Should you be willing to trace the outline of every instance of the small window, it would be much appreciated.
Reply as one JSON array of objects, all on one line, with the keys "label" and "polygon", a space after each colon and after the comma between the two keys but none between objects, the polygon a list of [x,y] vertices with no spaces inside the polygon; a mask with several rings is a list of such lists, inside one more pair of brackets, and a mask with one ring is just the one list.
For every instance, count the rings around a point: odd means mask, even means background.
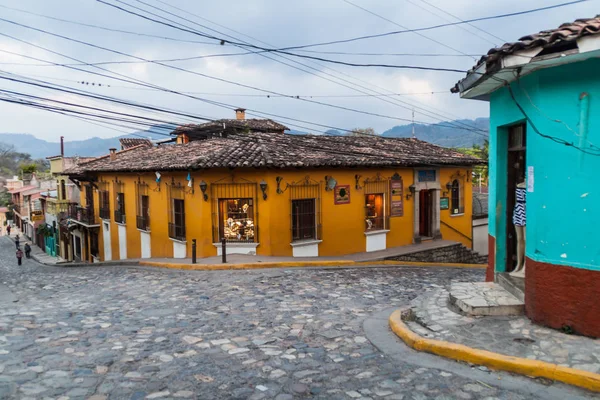
[{"label": "small window", "polygon": [[125,206],[125,200],[124,193],[117,193],[116,196],[115,200],[116,200],[114,216],[115,216],[115,222],[124,224],[126,223]]},{"label": "small window", "polygon": [[254,207],[253,199],[249,198],[238,198],[236,199],[219,199],[219,204],[220,240],[224,239],[231,242],[254,242],[255,238]]},{"label": "small window", "polygon": [[303,199],[301,200],[292,200],[292,224],[293,240],[299,240],[316,239],[316,222],[315,203],[315,199]]},{"label": "small window", "polygon": [[66,186],[64,178],[60,183],[60,199],[62,200],[66,200]]},{"label": "small window", "polygon": [[98,249],[99,248],[98,243],[98,234],[96,233],[90,233],[90,252],[92,256],[97,257],[98,257],[99,254]]},{"label": "small window", "polygon": [[109,191],[105,190],[103,190],[99,192],[99,202],[100,200],[99,210],[100,218],[105,219],[110,219],[110,214],[109,195]]},{"label": "small window", "polygon": [[464,213],[463,196],[463,188],[459,180],[455,179],[452,183],[451,194],[451,214],[455,215]]},{"label": "small window", "polygon": [[185,222],[185,209],[184,200],[180,199],[172,199],[172,222],[169,223],[169,236],[174,239],[185,241],[186,237]]},{"label": "small window", "polygon": [[365,194],[366,230],[368,231],[385,229],[384,200],[384,194]]},{"label": "small window", "polygon": [[143,230],[149,230],[149,196],[145,195],[141,195],[139,198],[139,215],[137,215],[137,228]]}]

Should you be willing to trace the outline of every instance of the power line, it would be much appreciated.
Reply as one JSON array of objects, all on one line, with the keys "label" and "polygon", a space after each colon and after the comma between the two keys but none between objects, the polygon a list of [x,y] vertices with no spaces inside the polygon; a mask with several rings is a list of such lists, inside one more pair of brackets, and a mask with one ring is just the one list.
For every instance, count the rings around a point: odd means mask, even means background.
[{"label": "power line", "polygon": [[406,29],[398,31],[394,31],[378,34],[368,35],[346,39],[319,43],[285,47],[277,50],[294,50],[313,47],[352,42],[361,40],[377,38],[407,33],[420,32],[438,29],[440,28],[464,24],[481,21],[499,19],[538,12],[567,6],[589,1],[590,0],[576,0],[569,2],[522,11],[497,15],[477,18],[457,22],[434,25],[427,27],[412,29]]},{"label": "power line", "polygon": [[[366,12],[381,19],[393,24],[403,29],[407,30],[410,29],[393,21],[376,13],[371,11],[348,0],[341,0],[348,4]],[[454,48],[439,41],[423,34],[419,32],[412,32],[417,35],[442,46],[461,54],[466,55],[466,53]]]},{"label": "power line", "polygon": [[[109,3],[103,0],[95,0],[101,3],[120,10],[126,13],[163,25],[185,32],[220,41],[223,44],[227,43],[239,46],[252,48],[268,52],[275,52],[301,58],[305,58],[330,63],[356,67],[375,67],[401,69],[423,70],[445,72],[466,73],[467,71],[449,68],[441,68],[421,66],[402,65],[382,64],[376,64],[372,63],[366,64],[355,63],[329,59],[320,57],[298,54],[289,52],[284,49],[274,49],[232,41],[227,39],[221,38],[191,30],[146,16],[124,8],[114,4]],[[126,5],[132,6],[119,0],[115,0]]]},{"label": "power line", "polygon": [[[297,64],[298,64],[348,83],[353,86],[350,86],[336,82],[309,71],[272,58],[268,55],[262,54],[262,50],[255,53],[271,60],[332,82],[359,92],[367,95],[367,93],[357,89],[356,86],[376,93],[381,95],[382,93],[347,80],[314,68],[294,60],[288,58],[280,54],[273,54]],[[412,110],[416,109],[426,111],[419,113],[428,117],[445,121],[448,117],[421,107],[415,107],[414,104],[409,104],[400,100],[391,101],[385,98],[379,98],[381,100],[408,110]],[[149,4],[141,0],[134,0],[140,3],[183,20],[213,31],[221,35],[224,35],[235,40],[240,41],[240,39],[198,23],[186,18]],[[160,3],[194,16],[198,18],[250,38],[271,46],[270,44],[214,22],[198,15],[186,11],[182,9],[168,4],[161,0],[156,0]],[[197,32],[197,31],[190,27],[157,14],[129,4],[120,0],[115,0],[121,3],[130,6],[137,10],[142,11],[154,16],[162,18],[167,21]],[[472,130],[472,127],[459,121],[452,121],[452,125],[460,126],[464,129]],[[340,71],[334,70],[339,73],[346,76],[352,77]],[[432,114],[436,116],[441,116],[444,118],[437,118],[427,114]],[[352,78],[362,82],[369,83],[360,79]],[[397,103],[407,104],[407,106],[403,106]],[[243,44],[250,44],[247,41]],[[323,64],[314,63],[320,66]],[[241,47],[235,44],[233,46]]]},{"label": "power line", "polygon": [[[154,62],[155,64],[165,66],[165,67],[215,80],[232,84],[242,87],[290,98],[344,110],[384,118],[403,121],[409,121],[405,118],[395,117],[355,109],[348,107],[340,106],[315,100],[311,100],[303,98],[298,98],[294,96],[239,83],[225,79],[211,76],[209,75],[158,62]],[[152,62],[146,59],[115,50],[93,44],[50,32],[12,21],[0,18],[0,20],[36,31],[95,48],[141,60]],[[215,105],[223,105],[217,102],[174,91],[144,82],[143,86],[150,87],[193,98]],[[6,34],[0,33],[0,36],[6,36],[31,45],[88,65],[84,62],[47,49],[22,40]],[[131,79],[125,75],[116,73],[101,67],[92,65],[98,69]],[[85,72],[91,72],[62,64],[56,64]],[[143,81],[134,78],[134,83],[138,84]],[[108,77],[112,79],[116,78],[100,74],[102,76]],[[474,130],[470,127],[461,129]],[[237,108],[235,106],[227,105],[227,107]],[[131,80],[124,81],[131,83]]]},{"label": "power line", "polygon": [[[426,0],[420,0],[424,3],[458,20],[458,21],[465,22],[464,20],[463,20],[459,17],[433,4]],[[486,30],[482,29],[471,23],[467,22],[466,23],[466,24],[481,32],[486,34],[505,43],[508,42],[505,40],[498,36],[493,34]]]}]

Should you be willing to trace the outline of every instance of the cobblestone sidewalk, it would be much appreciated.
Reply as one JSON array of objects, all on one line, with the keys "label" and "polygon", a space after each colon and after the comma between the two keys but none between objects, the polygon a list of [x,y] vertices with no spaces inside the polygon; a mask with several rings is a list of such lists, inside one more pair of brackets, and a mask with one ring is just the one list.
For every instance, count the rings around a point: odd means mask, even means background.
[{"label": "cobblestone sidewalk", "polygon": [[441,288],[418,297],[411,302],[413,312],[418,322],[408,322],[410,328],[422,336],[466,345],[477,349],[488,350],[506,355],[544,361],[600,374],[600,340],[567,334],[533,324],[527,317],[467,317],[449,308],[448,300],[449,294],[446,289]]}]

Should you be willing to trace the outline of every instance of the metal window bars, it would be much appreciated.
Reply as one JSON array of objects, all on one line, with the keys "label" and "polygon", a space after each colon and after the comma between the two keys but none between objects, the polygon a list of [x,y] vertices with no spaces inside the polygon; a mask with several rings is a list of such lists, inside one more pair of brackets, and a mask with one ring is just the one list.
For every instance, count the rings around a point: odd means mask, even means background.
[{"label": "metal window bars", "polygon": [[169,237],[173,239],[184,241],[186,240],[185,217],[185,207],[184,198],[185,192],[183,187],[180,182],[175,183],[174,178],[169,186],[167,184],[169,202],[168,203],[168,212],[169,216],[168,229]]},{"label": "metal window bars", "polygon": [[124,184],[116,179],[113,183],[114,197],[114,220],[118,223],[125,224],[126,222],[125,201]]},{"label": "metal window bars", "polygon": [[148,231],[150,226],[149,215],[149,198],[148,194],[149,188],[147,184],[138,179],[135,186],[136,206],[136,227],[141,230]]},{"label": "metal window bars", "polygon": [[312,180],[307,175],[303,180],[286,185],[290,195],[290,203],[291,211],[290,215],[291,221],[291,237],[292,241],[316,239],[321,239],[322,235],[321,206],[321,185],[319,182]]}]

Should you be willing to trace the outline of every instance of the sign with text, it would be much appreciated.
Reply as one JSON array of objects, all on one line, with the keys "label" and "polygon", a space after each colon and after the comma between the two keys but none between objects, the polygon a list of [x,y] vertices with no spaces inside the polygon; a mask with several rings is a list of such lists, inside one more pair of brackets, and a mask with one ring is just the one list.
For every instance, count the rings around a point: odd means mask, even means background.
[{"label": "sign with text", "polygon": [[443,210],[448,210],[449,208],[449,198],[447,197],[441,197],[440,200],[440,209]]},{"label": "sign with text", "polygon": [[436,171],[434,170],[419,170],[418,173],[418,181],[421,182],[435,182],[436,180]]},{"label": "sign with text", "polygon": [[403,217],[403,183],[402,178],[398,176],[399,177],[393,177],[390,181],[390,206],[391,204],[390,213],[391,217]]}]

